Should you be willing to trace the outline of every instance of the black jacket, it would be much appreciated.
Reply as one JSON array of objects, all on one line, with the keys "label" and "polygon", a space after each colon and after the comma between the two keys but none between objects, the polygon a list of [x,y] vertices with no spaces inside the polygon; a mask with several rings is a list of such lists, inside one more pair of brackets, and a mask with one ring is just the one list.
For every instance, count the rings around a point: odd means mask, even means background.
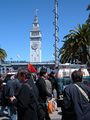
[{"label": "black jacket", "polygon": [[[63,111],[63,115],[65,120],[69,119],[70,120],[90,120],[90,101],[89,103],[83,94],[82,96],[82,94],[78,88],[73,84],[71,84],[67,86],[64,91],[64,102]],[[84,84],[82,83],[77,83],[87,94],[90,100],[90,88]]]},{"label": "black jacket", "polygon": [[47,90],[45,80],[41,77],[39,77],[36,83],[37,86],[39,91],[39,100],[41,103],[45,103],[47,99],[47,97],[51,97],[52,96]]},{"label": "black jacket", "polygon": [[38,119],[37,114],[36,101],[34,96],[34,92],[32,88],[33,87],[29,87],[31,86],[27,83],[23,83],[25,84],[22,84],[21,88],[17,97],[18,102],[17,103],[18,118],[18,120],[37,120]]}]

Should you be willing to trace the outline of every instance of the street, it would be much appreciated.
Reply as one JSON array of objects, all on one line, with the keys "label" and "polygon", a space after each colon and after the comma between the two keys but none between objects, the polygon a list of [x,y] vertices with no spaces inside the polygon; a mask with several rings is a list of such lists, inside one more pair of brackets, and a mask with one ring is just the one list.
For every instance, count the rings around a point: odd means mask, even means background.
[{"label": "street", "polygon": [[58,111],[53,111],[55,112],[50,113],[50,116],[51,120],[61,120],[62,116],[59,114],[57,114],[61,112],[61,108],[58,108]]},{"label": "street", "polygon": [[[61,108],[58,108],[58,111],[55,111],[49,114],[51,119],[52,120],[61,120],[62,116],[59,114],[57,113],[61,112]],[[0,117],[0,120],[9,120],[9,118],[4,116],[2,117]]]}]

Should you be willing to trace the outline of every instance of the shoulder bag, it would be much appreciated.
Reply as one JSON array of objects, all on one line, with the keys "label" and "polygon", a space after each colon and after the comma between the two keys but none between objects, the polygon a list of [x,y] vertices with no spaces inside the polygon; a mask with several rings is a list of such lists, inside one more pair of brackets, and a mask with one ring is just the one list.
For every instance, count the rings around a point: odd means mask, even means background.
[{"label": "shoulder bag", "polygon": [[88,96],[84,90],[79,86],[76,84],[74,84],[79,90],[85,98],[89,101],[90,101]]}]

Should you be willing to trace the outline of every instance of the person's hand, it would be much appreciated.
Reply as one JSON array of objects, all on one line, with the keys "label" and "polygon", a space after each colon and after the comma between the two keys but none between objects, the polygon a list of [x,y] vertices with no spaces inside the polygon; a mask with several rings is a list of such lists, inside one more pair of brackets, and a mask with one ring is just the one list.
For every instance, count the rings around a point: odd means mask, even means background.
[{"label": "person's hand", "polygon": [[59,100],[63,100],[63,95],[59,95]]},{"label": "person's hand", "polygon": [[16,98],[17,97],[13,96],[9,98],[12,103]]}]

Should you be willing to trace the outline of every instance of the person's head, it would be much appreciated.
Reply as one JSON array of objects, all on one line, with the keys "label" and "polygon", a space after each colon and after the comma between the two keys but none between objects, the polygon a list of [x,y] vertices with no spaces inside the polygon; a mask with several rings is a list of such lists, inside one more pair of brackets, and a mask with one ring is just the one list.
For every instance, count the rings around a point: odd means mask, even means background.
[{"label": "person's head", "polygon": [[50,74],[51,78],[53,76],[55,76],[55,72],[53,71],[51,71]]},{"label": "person's head", "polygon": [[31,74],[29,73],[27,69],[23,68],[22,68],[18,70],[18,80],[20,80],[22,82],[27,81],[25,80],[30,79]]},{"label": "person's head", "polygon": [[74,83],[78,82],[82,82],[82,78],[83,76],[81,71],[76,71],[76,70],[72,72],[71,76],[72,80]]},{"label": "person's head", "polygon": [[47,69],[43,67],[40,69],[40,76],[43,77],[41,76],[46,77],[47,75]]},{"label": "person's head", "polygon": [[25,71],[23,69],[19,69],[17,75],[18,76],[18,80],[22,82],[23,80],[24,82],[25,76]]}]

